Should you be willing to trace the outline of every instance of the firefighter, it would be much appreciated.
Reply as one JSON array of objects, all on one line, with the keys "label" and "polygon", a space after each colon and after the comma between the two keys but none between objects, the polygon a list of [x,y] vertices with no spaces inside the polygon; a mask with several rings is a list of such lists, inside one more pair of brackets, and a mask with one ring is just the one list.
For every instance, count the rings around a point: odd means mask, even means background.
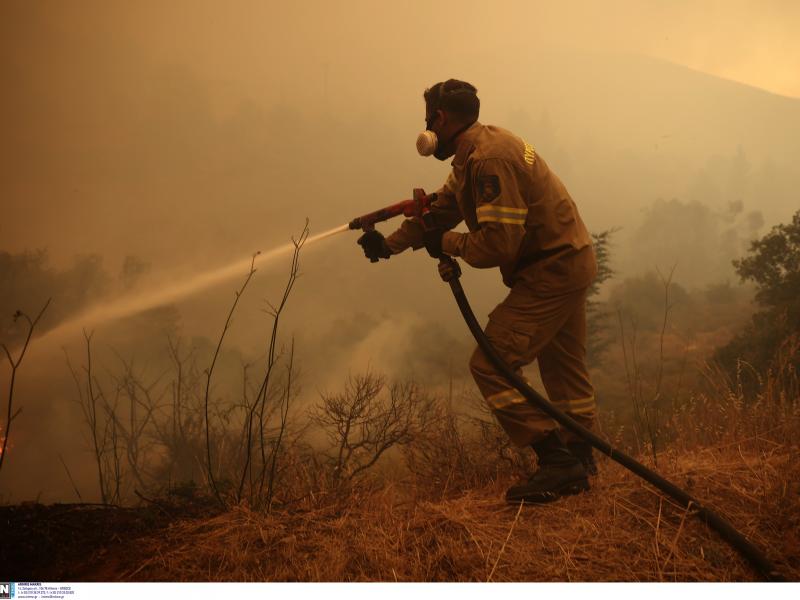
[{"label": "firefighter", "polygon": [[[532,146],[508,130],[478,122],[480,103],[474,85],[452,79],[435,84],[424,92],[426,130],[417,137],[418,153],[444,161],[452,156],[452,170],[431,206],[436,227],[424,229],[418,219],[406,219],[398,230],[386,238],[377,231],[369,231],[358,240],[368,258],[388,258],[410,247],[416,250],[423,247],[435,258],[447,255],[460,258],[474,268],[499,268],[510,293],[491,313],[484,333],[503,359],[516,371],[536,360],[549,400],[585,427],[593,428],[596,409],[594,392],[586,364],[586,297],[597,268],[590,236],[567,189]],[[506,491],[509,502],[545,502],[589,489],[588,475],[597,473],[590,446],[530,404],[503,377],[479,348],[470,359],[470,370],[488,406],[515,445],[522,447],[530,444],[538,458],[538,469],[531,477]],[[446,280],[455,275],[441,262],[440,275]],[[463,219],[469,232],[452,231]]]}]

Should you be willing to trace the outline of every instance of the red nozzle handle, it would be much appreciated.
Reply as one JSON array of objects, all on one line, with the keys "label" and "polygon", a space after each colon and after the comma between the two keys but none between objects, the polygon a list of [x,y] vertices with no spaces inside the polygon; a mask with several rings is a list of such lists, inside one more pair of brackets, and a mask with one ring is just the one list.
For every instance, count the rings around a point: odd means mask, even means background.
[{"label": "red nozzle handle", "polygon": [[349,229],[362,229],[366,231],[374,228],[375,223],[385,221],[401,214],[407,217],[416,217],[423,218],[426,213],[429,212],[430,203],[435,200],[436,194],[426,195],[423,189],[419,188],[413,190],[413,198],[399,202],[353,219],[349,224]]}]

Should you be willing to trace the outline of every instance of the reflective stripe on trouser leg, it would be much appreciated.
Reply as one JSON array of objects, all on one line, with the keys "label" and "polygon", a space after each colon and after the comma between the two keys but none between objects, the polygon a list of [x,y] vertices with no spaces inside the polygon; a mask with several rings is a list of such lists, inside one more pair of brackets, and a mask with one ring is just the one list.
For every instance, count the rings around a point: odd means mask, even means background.
[{"label": "reflective stripe on trouser leg", "polygon": [[562,400],[557,400],[553,402],[559,409],[566,413],[578,415],[593,415],[596,411],[596,404],[594,396],[580,399]]},{"label": "reflective stripe on trouser leg", "polygon": [[486,398],[487,403],[493,412],[499,423],[507,433],[514,444],[518,446],[523,446],[531,443],[531,431],[546,432],[559,428],[557,422],[529,404],[528,400],[515,389],[507,389]]},{"label": "reflective stripe on trouser leg", "polygon": [[[530,444],[559,426],[556,422],[529,403],[517,390],[510,388],[507,380],[494,366],[479,348],[474,352],[470,362],[470,370],[485,400],[500,424],[514,444],[521,447]],[[486,329],[488,338],[502,358],[514,370],[521,375],[520,367],[524,362],[523,354],[531,345],[531,338],[508,329],[501,324],[491,320]]]},{"label": "reflective stripe on trouser leg", "polygon": [[[557,400],[553,401],[554,405],[587,429],[591,429],[594,425],[596,417],[596,403],[594,395],[586,398],[563,400]],[[575,434],[565,429],[562,434],[565,440],[570,441],[580,439]]]}]

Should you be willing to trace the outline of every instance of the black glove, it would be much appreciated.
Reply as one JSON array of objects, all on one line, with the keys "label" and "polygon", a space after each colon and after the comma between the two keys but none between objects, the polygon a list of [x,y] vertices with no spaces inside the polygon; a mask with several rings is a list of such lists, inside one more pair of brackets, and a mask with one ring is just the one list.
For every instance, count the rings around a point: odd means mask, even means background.
[{"label": "black glove", "polygon": [[455,259],[449,257],[445,257],[440,262],[438,266],[439,275],[443,281],[448,283],[459,278],[461,275],[461,269]]},{"label": "black glove", "polygon": [[423,239],[425,247],[431,257],[436,258],[441,258],[443,254],[442,247],[442,238],[445,231],[443,228],[437,227],[432,227],[423,231]]},{"label": "black glove", "polygon": [[376,230],[371,230],[364,233],[356,242],[362,246],[366,257],[372,262],[378,262],[379,258],[388,259],[393,254],[386,243],[384,236]]}]

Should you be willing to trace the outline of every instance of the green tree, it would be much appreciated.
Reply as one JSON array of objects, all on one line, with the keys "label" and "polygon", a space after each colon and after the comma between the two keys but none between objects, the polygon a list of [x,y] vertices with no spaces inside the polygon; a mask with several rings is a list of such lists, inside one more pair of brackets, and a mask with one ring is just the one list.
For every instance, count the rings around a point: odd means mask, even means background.
[{"label": "green tree", "polygon": [[611,320],[611,314],[606,302],[597,300],[601,285],[614,276],[614,272],[610,264],[610,250],[611,238],[617,229],[611,229],[592,235],[598,270],[595,278],[589,290],[587,304],[587,361],[592,366],[599,366],[602,360],[602,356],[613,340]]},{"label": "green tree", "polygon": [[756,300],[764,307],[775,309],[795,308],[794,316],[797,317],[798,298],[800,298],[800,210],[794,214],[791,224],[785,225],[777,225],[764,237],[751,243],[750,255],[733,262],[737,272],[743,280],[752,280],[757,286]]},{"label": "green tree", "polygon": [[727,345],[717,352],[716,358],[729,370],[735,369],[738,360],[744,360],[760,371],[767,369],[776,351],[784,340],[791,336],[800,334],[800,211],[796,211],[790,224],[777,225],[762,238],[752,242],[747,256],[732,262],[742,281],[752,281],[756,286],[756,300],[762,309],[754,315],[751,323]]}]

